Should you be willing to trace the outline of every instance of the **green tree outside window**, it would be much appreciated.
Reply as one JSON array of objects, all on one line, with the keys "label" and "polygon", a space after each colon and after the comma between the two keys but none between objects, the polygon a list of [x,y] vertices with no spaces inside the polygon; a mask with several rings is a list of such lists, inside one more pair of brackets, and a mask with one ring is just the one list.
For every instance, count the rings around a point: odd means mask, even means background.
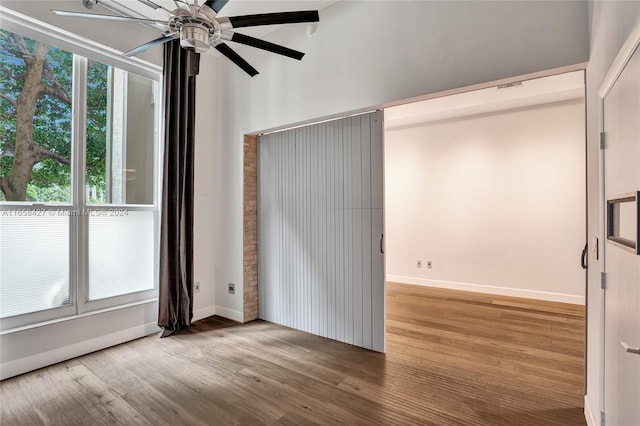
[{"label": "green tree outside window", "polygon": [[[71,106],[73,55],[69,52],[5,31],[0,31],[0,104],[0,201],[70,202],[71,130]],[[106,128],[107,65],[90,67],[88,78],[86,159],[87,163],[86,184],[94,188],[100,199],[104,197],[105,187]]]}]

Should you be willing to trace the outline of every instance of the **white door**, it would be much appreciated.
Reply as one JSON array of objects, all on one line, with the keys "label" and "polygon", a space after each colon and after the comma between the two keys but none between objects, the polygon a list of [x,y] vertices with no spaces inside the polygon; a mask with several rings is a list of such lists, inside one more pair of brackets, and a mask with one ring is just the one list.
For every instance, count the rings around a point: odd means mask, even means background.
[{"label": "white door", "polygon": [[640,53],[636,50],[615,80],[600,92],[604,95],[604,127],[606,143],[603,153],[604,161],[604,194],[606,202],[606,242],[604,250],[604,269],[606,281],[605,300],[605,342],[604,397],[605,425],[610,426],[640,426],[640,331],[640,259],[638,243],[638,192],[640,188]]},{"label": "white door", "polygon": [[259,247],[258,261],[259,317],[265,320],[376,351],[384,351],[385,324],[384,317],[383,193],[382,111],[373,112],[264,135],[259,138],[258,183],[258,209]]}]

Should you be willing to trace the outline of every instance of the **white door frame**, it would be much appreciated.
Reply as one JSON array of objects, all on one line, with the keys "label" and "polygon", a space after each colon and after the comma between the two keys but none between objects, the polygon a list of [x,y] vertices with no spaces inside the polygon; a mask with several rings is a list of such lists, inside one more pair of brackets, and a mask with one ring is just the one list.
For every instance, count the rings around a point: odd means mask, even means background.
[{"label": "white door frame", "polygon": [[[599,101],[599,131],[604,133],[604,101],[620,75],[640,44],[640,23],[639,21],[621,48],[608,71],[598,91]],[[600,255],[600,270],[601,274],[605,272],[606,244],[606,237],[607,221],[604,168],[605,151],[601,145],[599,156],[599,178],[600,220],[599,238],[602,243],[600,245],[602,248]],[[605,369],[604,365],[605,359],[605,301],[606,295],[604,289],[601,289],[600,318],[601,335],[600,338],[600,360],[602,367],[600,370],[600,398],[599,405],[603,411],[605,407]]]}]

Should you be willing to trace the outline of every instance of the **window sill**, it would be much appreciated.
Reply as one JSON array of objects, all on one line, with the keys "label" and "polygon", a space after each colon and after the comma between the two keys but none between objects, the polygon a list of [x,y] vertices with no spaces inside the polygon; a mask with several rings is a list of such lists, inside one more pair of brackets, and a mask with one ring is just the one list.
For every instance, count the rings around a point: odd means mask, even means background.
[{"label": "window sill", "polygon": [[120,305],[96,310],[55,319],[22,326],[0,331],[0,336],[21,332],[27,330],[43,327],[50,325],[78,319],[113,311],[119,310],[150,303],[157,302],[158,298],[156,297],[149,299]]}]

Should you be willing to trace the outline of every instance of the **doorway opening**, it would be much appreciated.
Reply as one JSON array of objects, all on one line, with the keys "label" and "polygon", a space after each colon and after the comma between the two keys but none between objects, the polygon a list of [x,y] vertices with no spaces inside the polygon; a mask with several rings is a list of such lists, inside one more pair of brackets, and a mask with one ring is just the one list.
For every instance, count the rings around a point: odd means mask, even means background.
[{"label": "doorway opening", "polygon": [[[527,423],[524,419],[509,418],[511,411],[485,408],[494,404],[530,405],[529,410],[545,411],[563,406],[566,425],[574,418],[583,419],[586,274],[579,257],[586,240],[586,138],[585,134],[584,71],[571,72],[402,105],[385,109],[385,250],[387,354],[409,363],[433,365],[434,380],[442,377],[457,383],[457,389],[450,390],[453,403],[505,415],[504,419]],[[487,384],[500,396],[472,397],[459,389],[475,390]]]}]

